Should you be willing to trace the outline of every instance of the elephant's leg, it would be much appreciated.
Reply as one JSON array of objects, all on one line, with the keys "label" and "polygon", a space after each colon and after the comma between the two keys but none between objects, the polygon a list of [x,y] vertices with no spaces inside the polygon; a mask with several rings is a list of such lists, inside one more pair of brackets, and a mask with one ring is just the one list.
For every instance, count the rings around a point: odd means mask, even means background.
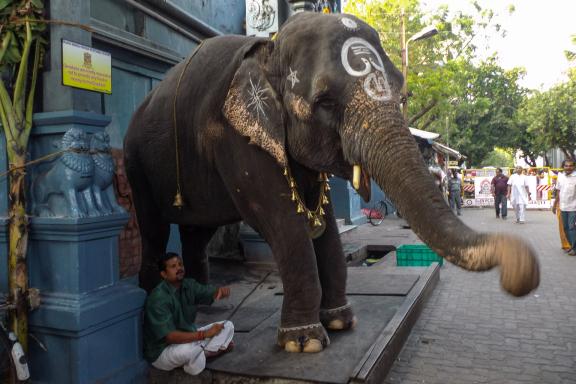
[{"label": "elephant's leg", "polygon": [[289,352],[320,352],[330,341],[320,321],[319,315],[321,296],[321,288],[312,244],[305,226],[306,222],[302,216],[292,212],[278,212],[278,225],[269,225],[260,231],[271,247],[283,283],[284,295],[281,318],[281,324],[278,330],[277,339],[278,345],[285,348]]},{"label": "elephant's leg", "polygon": [[280,346],[291,352],[320,352],[330,341],[319,318],[321,290],[313,244],[308,234],[308,222],[305,215],[296,213],[296,204],[290,199],[291,191],[280,167],[261,150],[241,152],[246,146],[244,142],[233,142],[228,147],[236,150],[221,152],[226,154],[218,157],[218,170],[238,211],[244,220],[261,234],[271,247],[283,283],[284,295],[281,317],[281,324],[278,330],[277,341]]},{"label": "elephant's leg", "polygon": [[215,232],[217,228],[205,228],[201,227],[180,225],[179,228],[182,247],[182,257],[183,259],[187,277],[191,277],[203,284],[207,284],[209,279],[209,264],[205,252],[205,248]]},{"label": "elephant's leg", "polygon": [[318,268],[319,276],[322,289],[322,297],[320,313],[320,320],[325,327],[330,330],[342,330],[351,328],[356,324],[356,319],[350,305],[348,304],[346,296],[346,287],[347,269],[344,255],[335,219],[333,214],[332,205],[325,207],[326,230],[322,236],[314,240],[314,246]]},{"label": "elephant's leg", "polygon": [[133,191],[132,196],[136,212],[142,243],[142,257],[139,275],[139,285],[149,293],[160,281],[160,273],[157,263],[159,256],[165,254],[170,232],[170,224],[164,221],[160,212],[152,198],[150,191],[151,190],[143,175],[139,173],[133,174],[130,172],[129,177],[130,183]]}]

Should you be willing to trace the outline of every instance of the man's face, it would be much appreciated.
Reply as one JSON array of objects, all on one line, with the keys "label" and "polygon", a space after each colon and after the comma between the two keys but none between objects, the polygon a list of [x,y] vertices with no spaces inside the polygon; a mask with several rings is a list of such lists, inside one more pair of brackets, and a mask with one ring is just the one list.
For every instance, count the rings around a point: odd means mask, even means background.
[{"label": "man's face", "polygon": [[178,285],[184,278],[184,272],[185,272],[182,259],[176,256],[164,262],[166,266],[164,271],[161,271],[161,277],[167,282],[174,285]]},{"label": "man's face", "polygon": [[570,175],[574,170],[574,163],[569,161],[566,161],[564,164],[563,168],[566,175]]},{"label": "man's face", "polygon": [[503,173],[502,172],[501,170],[496,170],[496,175],[499,176]]},{"label": "man's face", "polygon": [[516,173],[520,175],[521,175],[523,171],[522,167],[517,167],[516,169]]}]

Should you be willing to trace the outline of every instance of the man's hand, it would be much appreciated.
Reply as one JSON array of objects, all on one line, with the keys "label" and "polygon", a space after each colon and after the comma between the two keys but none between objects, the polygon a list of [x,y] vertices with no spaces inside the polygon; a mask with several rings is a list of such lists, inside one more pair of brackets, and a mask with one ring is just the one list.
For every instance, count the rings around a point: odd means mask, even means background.
[{"label": "man's hand", "polygon": [[206,338],[211,338],[215,336],[220,333],[224,326],[222,323],[216,323],[211,326],[211,327],[204,331],[204,333]]},{"label": "man's hand", "polygon": [[230,296],[230,287],[224,286],[226,287],[219,287],[216,292],[214,296],[215,301],[216,300],[219,300]]},{"label": "man's hand", "polygon": [[553,205],[551,210],[553,214],[556,214],[556,205]]}]

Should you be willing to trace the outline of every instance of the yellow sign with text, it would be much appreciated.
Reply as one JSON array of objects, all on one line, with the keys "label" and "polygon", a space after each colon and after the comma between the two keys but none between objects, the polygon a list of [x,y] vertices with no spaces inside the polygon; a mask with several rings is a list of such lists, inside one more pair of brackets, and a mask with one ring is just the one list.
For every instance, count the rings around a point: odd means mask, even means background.
[{"label": "yellow sign with text", "polygon": [[62,40],[62,79],[63,85],[104,93],[111,94],[112,90],[111,59],[110,53],[102,51],[86,46],[66,40]]}]

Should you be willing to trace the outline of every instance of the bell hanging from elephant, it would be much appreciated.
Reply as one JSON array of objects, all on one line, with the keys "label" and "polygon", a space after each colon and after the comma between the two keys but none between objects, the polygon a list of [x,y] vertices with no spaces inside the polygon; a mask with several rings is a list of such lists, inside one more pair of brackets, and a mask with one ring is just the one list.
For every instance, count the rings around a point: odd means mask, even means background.
[{"label": "bell hanging from elephant", "polygon": [[357,320],[345,296],[346,264],[328,191],[327,174],[353,181],[363,199],[368,200],[371,178],[393,199],[416,234],[447,261],[469,271],[485,271],[500,265],[502,288],[514,296],[526,295],[539,285],[539,264],[531,247],[512,235],[475,233],[452,214],[430,175],[400,109],[402,77],[381,46],[377,31],[356,17],[342,14],[299,13],[288,19],[274,39],[226,35],[206,40],[184,61],[172,69],[135,112],[124,141],[125,166],[133,192],[144,250],[139,283],[149,290],[157,280],[156,258],[165,252],[171,223],[179,224],[182,253],[187,273],[201,282],[208,280],[208,264],[203,250],[218,226],[243,220],[259,232],[270,245],[283,283],[284,297],[276,342],[289,352],[319,352],[330,343],[326,330],[349,330]]}]

